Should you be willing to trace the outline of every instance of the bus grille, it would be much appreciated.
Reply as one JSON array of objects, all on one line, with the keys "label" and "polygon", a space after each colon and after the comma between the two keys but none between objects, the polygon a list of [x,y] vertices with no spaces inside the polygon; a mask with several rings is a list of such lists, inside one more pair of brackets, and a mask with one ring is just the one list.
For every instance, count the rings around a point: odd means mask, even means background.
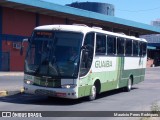
[{"label": "bus grille", "polygon": [[61,79],[54,79],[50,78],[46,80],[46,78],[40,78],[36,77],[34,81],[34,85],[45,87],[57,88],[61,88]]},{"label": "bus grille", "polygon": [[37,89],[35,92],[35,94],[39,95],[48,96],[55,96],[55,92],[53,91],[41,89]]}]

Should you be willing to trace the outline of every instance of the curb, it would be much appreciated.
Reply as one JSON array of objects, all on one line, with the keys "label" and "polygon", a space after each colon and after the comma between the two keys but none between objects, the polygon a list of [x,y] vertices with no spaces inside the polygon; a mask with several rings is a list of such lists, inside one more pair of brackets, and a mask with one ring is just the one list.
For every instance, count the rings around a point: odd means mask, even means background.
[{"label": "curb", "polygon": [[1,72],[0,71],[0,76],[24,76],[24,73],[16,73],[10,72],[12,73],[3,72],[5,73]]},{"label": "curb", "polygon": [[24,88],[22,88],[18,90],[11,90],[9,91],[5,90],[1,90],[0,93],[0,97],[5,97],[11,95],[13,95],[21,93],[21,94],[24,93]]},{"label": "curb", "polygon": [[155,66],[157,67],[149,67],[145,69],[151,69],[160,68],[160,66]]}]

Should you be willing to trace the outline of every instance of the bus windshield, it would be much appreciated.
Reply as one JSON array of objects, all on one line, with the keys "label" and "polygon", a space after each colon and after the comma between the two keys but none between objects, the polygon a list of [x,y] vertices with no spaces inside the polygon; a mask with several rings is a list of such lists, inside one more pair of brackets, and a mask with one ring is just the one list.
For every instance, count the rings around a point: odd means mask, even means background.
[{"label": "bus windshield", "polygon": [[65,77],[72,78],[76,78],[78,75],[80,57],[80,53],[82,44],[83,34],[81,33],[70,32],[60,31],[35,31],[32,36],[30,40],[30,44],[27,53],[25,61],[25,73],[37,75],[35,76],[47,76],[54,77],[67,78]]}]

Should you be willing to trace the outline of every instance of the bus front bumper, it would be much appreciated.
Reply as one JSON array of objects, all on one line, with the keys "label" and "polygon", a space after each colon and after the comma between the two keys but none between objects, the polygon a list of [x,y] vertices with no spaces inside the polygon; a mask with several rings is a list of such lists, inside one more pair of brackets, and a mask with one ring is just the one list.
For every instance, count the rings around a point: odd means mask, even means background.
[{"label": "bus front bumper", "polygon": [[75,88],[68,88],[70,89],[64,88],[50,88],[38,86],[30,85],[24,83],[24,92],[30,94],[45,96],[57,97],[66,98],[73,99],[77,99],[78,97],[77,89]]}]

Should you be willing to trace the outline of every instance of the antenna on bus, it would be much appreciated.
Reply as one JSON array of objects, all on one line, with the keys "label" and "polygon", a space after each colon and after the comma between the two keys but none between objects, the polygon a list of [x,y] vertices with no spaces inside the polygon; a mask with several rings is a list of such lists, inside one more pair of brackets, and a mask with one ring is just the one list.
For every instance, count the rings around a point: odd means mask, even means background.
[{"label": "antenna on bus", "polygon": [[126,35],[126,34],[122,32],[118,32],[119,34]]},{"label": "antenna on bus", "polygon": [[103,28],[99,27],[93,26],[92,28],[103,30],[101,29]]}]

